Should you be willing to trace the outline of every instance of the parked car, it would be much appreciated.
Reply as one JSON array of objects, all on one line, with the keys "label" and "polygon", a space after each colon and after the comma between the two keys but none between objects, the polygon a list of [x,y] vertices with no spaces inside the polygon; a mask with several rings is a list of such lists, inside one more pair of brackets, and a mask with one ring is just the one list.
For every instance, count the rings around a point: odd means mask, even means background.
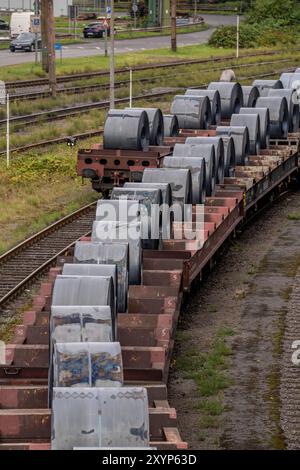
[{"label": "parked car", "polygon": [[[33,33],[21,33],[17,38],[12,41],[11,40],[10,48],[11,52],[14,52],[18,50],[29,51],[27,52],[34,51],[35,49],[35,34]],[[38,49],[41,49],[42,44],[41,37],[38,36],[38,41],[37,43]]]},{"label": "parked car", "polygon": [[[96,38],[100,38],[104,37],[105,32],[106,28],[104,27],[103,22],[93,22],[95,23],[91,23],[84,27],[83,32],[84,39],[85,38],[93,37]],[[107,35],[110,36],[110,29],[108,26],[107,31]]]},{"label": "parked car", "polygon": [[5,20],[1,19],[0,20],[0,30],[9,30],[9,25]]}]

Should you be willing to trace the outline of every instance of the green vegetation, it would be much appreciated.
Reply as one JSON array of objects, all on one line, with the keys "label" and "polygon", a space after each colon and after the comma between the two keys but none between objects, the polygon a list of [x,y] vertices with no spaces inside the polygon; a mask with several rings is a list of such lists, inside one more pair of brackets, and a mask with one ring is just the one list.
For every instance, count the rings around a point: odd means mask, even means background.
[{"label": "green vegetation", "polygon": [[1,185],[0,190],[0,254],[6,250],[27,237],[65,215],[94,200],[97,196],[88,183],[82,184],[81,179],[77,177],[75,164],[77,149],[71,149],[64,145],[42,154],[37,152],[13,158],[10,168],[6,169],[4,159],[1,163],[0,168]]},{"label": "green vegetation", "polygon": [[[250,48],[266,46],[266,47],[294,45],[299,45],[299,32],[300,8],[298,3],[294,0],[256,0],[252,9],[249,9],[245,21],[241,23],[240,30],[240,48]],[[210,38],[209,44],[215,47],[233,47],[236,43],[236,26],[224,26],[217,29]]]},{"label": "green vegetation", "polygon": [[293,220],[297,221],[300,220],[300,214],[298,213],[290,213],[290,215],[289,213],[287,217],[288,219],[289,220]]},{"label": "green vegetation", "polygon": [[230,328],[224,327],[218,331],[212,343],[210,350],[206,353],[200,352],[197,347],[190,344],[191,337],[188,333],[179,331],[177,335],[181,342],[184,338],[184,344],[187,344],[177,356],[175,362],[176,370],[182,373],[183,377],[193,380],[197,387],[199,398],[196,408],[199,412],[199,428],[218,427],[218,417],[221,416],[224,410],[221,392],[230,385],[230,381],[228,377],[224,372],[228,366],[228,357],[232,354],[231,349],[227,343],[226,338],[235,334]]}]

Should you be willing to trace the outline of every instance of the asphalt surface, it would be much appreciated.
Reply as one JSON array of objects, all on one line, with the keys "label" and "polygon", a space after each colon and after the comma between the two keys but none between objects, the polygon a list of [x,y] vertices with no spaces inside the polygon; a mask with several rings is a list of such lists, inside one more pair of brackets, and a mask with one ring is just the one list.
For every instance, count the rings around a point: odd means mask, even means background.
[{"label": "asphalt surface", "polygon": [[[205,22],[211,26],[209,30],[194,33],[180,34],[176,37],[178,46],[202,44],[207,42],[213,31],[216,26],[236,24],[236,16],[208,15],[202,15]],[[170,45],[170,36],[161,36],[159,37],[144,38],[125,40],[115,40],[115,50],[116,54],[163,48]],[[93,56],[99,54],[104,56],[104,40],[91,40],[85,44],[76,44],[62,47],[62,58],[75,58]],[[35,53],[21,52],[23,51],[12,53],[8,50],[0,51],[0,66],[4,66],[32,62],[35,60]],[[58,50],[56,53],[58,59],[61,56]]]}]

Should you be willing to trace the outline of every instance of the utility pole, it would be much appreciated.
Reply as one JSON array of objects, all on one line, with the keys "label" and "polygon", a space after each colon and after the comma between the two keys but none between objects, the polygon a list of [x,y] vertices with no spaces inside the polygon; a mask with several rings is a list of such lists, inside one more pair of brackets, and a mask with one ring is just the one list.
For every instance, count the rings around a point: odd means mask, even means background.
[{"label": "utility pole", "polygon": [[176,26],[176,11],[177,9],[176,0],[171,0],[171,48],[172,52],[176,52],[177,50],[177,45]]},{"label": "utility pole", "polygon": [[[107,52],[108,47],[106,46],[108,46],[107,42],[108,36],[108,26],[106,26],[105,33],[105,57],[109,56],[108,55],[108,50]],[[108,25],[107,14],[107,9],[108,7],[107,0],[105,0],[105,21],[106,25]]]},{"label": "utility pole", "polygon": [[115,71],[114,50],[114,0],[111,0],[111,7],[110,28],[110,109],[114,109],[115,105],[115,85],[114,81],[115,77],[114,78]]},{"label": "utility pole", "polygon": [[48,51],[49,73],[49,86],[52,97],[56,97],[56,68],[55,45],[55,36],[54,19],[54,15],[53,0],[47,0],[47,12],[46,10],[47,20],[46,22],[47,26],[47,37]]},{"label": "utility pole", "polygon": [[47,1],[49,0],[41,0],[40,4],[41,8],[41,26],[42,48],[42,67],[45,72],[48,73],[49,69],[48,56],[48,47],[47,26]]},{"label": "utility pole", "polygon": [[236,58],[239,58],[239,35],[240,21],[239,14],[237,14],[237,23],[236,40]]}]

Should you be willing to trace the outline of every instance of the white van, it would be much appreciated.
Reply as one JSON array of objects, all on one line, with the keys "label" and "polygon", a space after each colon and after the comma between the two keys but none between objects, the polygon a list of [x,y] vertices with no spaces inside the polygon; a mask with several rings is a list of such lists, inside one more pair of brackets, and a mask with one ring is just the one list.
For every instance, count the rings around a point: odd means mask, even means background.
[{"label": "white van", "polygon": [[24,32],[27,33],[27,32],[31,32],[31,16],[34,16],[33,12],[29,11],[25,12],[16,12],[12,13],[10,21],[10,32],[11,38],[15,38],[16,37],[20,34]]}]

